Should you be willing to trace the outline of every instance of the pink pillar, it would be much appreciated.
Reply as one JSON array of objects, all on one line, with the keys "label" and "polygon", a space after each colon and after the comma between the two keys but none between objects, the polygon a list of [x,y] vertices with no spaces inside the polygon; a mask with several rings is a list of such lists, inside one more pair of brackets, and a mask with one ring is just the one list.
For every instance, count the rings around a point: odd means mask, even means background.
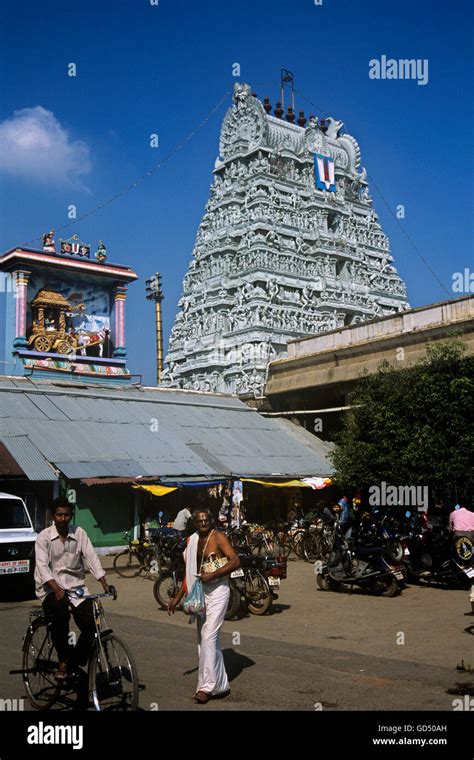
[{"label": "pink pillar", "polygon": [[26,270],[16,270],[13,274],[13,281],[15,305],[15,339],[14,343],[15,347],[27,347],[26,330],[27,291],[28,282],[31,273]]},{"label": "pink pillar", "polygon": [[126,357],[125,338],[125,302],[127,291],[127,287],[120,286],[115,289],[115,293],[114,297],[115,301],[115,330],[114,341],[115,347],[114,352],[114,356]]}]

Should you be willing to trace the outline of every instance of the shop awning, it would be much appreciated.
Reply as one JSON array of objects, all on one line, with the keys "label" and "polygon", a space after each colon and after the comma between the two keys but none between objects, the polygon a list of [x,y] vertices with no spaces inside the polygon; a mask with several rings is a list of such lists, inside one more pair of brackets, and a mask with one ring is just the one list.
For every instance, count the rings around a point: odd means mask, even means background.
[{"label": "shop awning", "polygon": [[331,478],[313,478],[293,479],[285,481],[277,481],[261,480],[249,478],[242,478],[242,482],[252,482],[269,487],[308,487],[316,490],[320,490],[331,484]]},{"label": "shop awning", "polygon": [[[239,478],[244,482],[251,482],[268,487],[292,487],[311,488],[314,490],[320,490],[331,484],[331,478],[323,478],[311,477],[313,478],[293,479],[282,481],[264,480],[249,478]],[[133,485],[133,488],[146,491],[156,496],[163,496],[182,487],[211,486],[228,481],[185,481],[175,485]]]},{"label": "shop awning", "polygon": [[162,496],[166,495],[171,492],[177,490],[178,486],[173,486],[151,485],[148,486],[144,485],[133,485],[133,488],[149,492],[150,493],[155,496]]}]

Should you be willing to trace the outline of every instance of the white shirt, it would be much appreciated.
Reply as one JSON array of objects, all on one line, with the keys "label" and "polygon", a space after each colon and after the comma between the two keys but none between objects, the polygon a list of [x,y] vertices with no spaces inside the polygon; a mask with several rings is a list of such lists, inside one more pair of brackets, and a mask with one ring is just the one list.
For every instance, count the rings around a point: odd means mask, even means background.
[{"label": "white shirt", "polygon": [[[105,576],[105,572],[86,532],[79,526],[69,526],[66,540],[62,540],[54,524],[43,530],[36,539],[35,550],[36,561],[34,574],[36,586],[36,595],[42,601],[49,593],[53,593],[47,582],[54,579],[65,591],[80,588],[84,589],[84,594],[88,595],[89,591],[85,585],[85,571],[89,570],[97,580]],[[75,607],[84,600],[80,598],[71,598],[70,600]]]},{"label": "white shirt", "polygon": [[192,517],[191,512],[186,508],[179,512],[173,524],[173,528],[176,530],[184,531],[186,527],[188,520]]}]

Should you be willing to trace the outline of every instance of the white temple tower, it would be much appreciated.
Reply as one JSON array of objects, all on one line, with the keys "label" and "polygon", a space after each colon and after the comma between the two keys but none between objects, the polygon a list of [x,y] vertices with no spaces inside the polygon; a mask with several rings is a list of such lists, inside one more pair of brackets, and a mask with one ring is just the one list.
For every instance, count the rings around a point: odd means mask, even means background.
[{"label": "white temple tower", "polygon": [[234,85],[234,102],[223,119],[220,141],[220,157],[216,160],[211,195],[197,233],[192,259],[183,283],[183,292],[171,334],[163,385],[199,390],[262,394],[268,361],[285,356],[288,340],[395,313],[408,308],[405,285],[394,268],[388,240],[373,209],[365,169],[361,168],[359,147],[354,137],[342,133],[342,121],[310,117],[308,124],[301,111],[297,123],[291,106],[285,117],[278,103],[273,116],[267,97],[262,105],[246,83]]}]

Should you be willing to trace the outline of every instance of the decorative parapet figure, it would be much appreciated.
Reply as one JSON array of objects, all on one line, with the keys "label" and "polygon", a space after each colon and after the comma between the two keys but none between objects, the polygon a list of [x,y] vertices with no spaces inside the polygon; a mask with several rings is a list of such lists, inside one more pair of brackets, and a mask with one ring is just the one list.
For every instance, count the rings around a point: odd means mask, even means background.
[{"label": "decorative parapet figure", "polygon": [[106,248],[102,240],[99,240],[98,247],[97,252],[96,250],[95,256],[96,260],[100,263],[104,263],[106,260],[107,256],[106,252]]},{"label": "decorative parapet figure", "polygon": [[51,252],[56,252],[54,236],[54,230],[50,230],[49,232],[43,234],[42,238],[43,242],[43,250]]}]

